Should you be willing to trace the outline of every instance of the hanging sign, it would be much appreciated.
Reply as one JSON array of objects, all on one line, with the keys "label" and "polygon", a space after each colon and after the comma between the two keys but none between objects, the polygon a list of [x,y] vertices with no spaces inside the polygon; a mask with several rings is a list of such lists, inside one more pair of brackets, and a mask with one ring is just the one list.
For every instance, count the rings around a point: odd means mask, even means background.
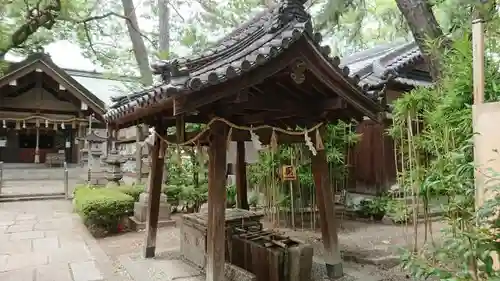
[{"label": "hanging sign", "polygon": [[285,181],[293,181],[297,179],[295,166],[289,165],[284,165],[282,168],[282,180]]}]

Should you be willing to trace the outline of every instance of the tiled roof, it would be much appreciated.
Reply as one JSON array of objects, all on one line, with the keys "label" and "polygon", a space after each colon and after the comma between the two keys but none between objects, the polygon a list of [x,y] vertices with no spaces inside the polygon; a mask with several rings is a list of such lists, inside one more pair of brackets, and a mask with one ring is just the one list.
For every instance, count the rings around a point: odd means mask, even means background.
[{"label": "tiled roof", "polygon": [[54,63],[48,54],[42,53],[33,53],[23,60],[19,61],[8,61],[9,66],[6,75],[0,77],[0,79],[8,79],[9,76],[15,72],[26,67],[32,67],[37,63],[41,63],[47,66],[64,79],[79,90],[82,94],[97,106],[100,112],[105,113],[107,108],[113,103],[113,97],[121,95],[123,92],[128,91],[132,88],[140,88],[138,81],[129,77],[119,77],[115,78],[109,77],[102,73],[93,72],[69,69],[62,69]]},{"label": "tiled roof", "polygon": [[377,46],[371,49],[356,53],[343,59],[342,64],[348,67],[353,71],[351,75],[358,75],[360,78],[360,85],[365,89],[376,87],[385,84],[389,78],[398,83],[409,86],[431,86],[430,77],[411,78],[405,77],[403,70],[408,66],[420,62],[424,58],[415,42],[396,42],[396,43]]},{"label": "tiled roof", "polygon": [[69,69],[62,69],[65,71],[74,79],[91,92],[105,104],[108,109],[114,102],[115,97],[121,96],[125,92],[130,91],[130,89],[138,89],[142,87],[138,79],[127,77],[109,77],[102,73],[84,71]]},{"label": "tiled roof", "polygon": [[[338,57],[332,58],[328,57],[331,48],[318,46],[322,36],[318,33],[314,34],[310,15],[305,9],[301,0],[285,0],[260,13],[252,19],[236,29],[213,46],[195,57],[160,62],[152,65],[154,72],[162,76],[164,83],[151,88],[118,100],[105,115],[106,120],[114,120],[133,112],[138,108],[145,107],[177,94],[194,92],[210,86],[215,85],[236,77],[268,62],[291,46],[295,42],[304,37],[309,40],[326,59],[330,62],[331,66],[355,87],[359,80],[353,77],[349,77],[349,68],[339,68],[340,61]],[[374,103],[376,98],[367,94],[366,100]],[[360,87],[359,92],[364,93]]]},{"label": "tiled roof", "polygon": [[61,74],[64,72],[66,77],[70,77],[91,93],[93,96],[88,96],[106,109],[114,103],[114,98],[123,94],[131,89],[138,89],[142,87],[138,79],[133,77],[115,76],[106,75],[106,74],[93,71],[86,71],[82,70],[61,68],[54,63],[48,54],[42,53],[35,53],[24,59],[7,60],[6,63],[10,65],[7,74],[27,65],[39,60],[51,65],[53,69],[54,69]]}]

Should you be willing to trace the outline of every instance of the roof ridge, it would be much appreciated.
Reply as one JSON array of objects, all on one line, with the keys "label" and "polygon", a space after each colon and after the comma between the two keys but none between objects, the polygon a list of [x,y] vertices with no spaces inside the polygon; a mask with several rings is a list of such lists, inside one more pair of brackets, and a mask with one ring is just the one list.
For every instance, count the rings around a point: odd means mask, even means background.
[{"label": "roof ridge", "polygon": [[[300,22],[310,22],[312,18],[304,6],[305,0],[284,0],[265,9],[250,20],[246,22],[219,41],[212,47],[205,51],[200,56],[189,59],[175,59],[168,61],[161,61],[151,64],[155,74],[161,74],[164,81],[169,81],[175,77],[187,77],[192,72],[200,69],[214,61],[231,53],[240,51],[248,47],[248,43],[255,41],[253,37],[258,36],[257,33],[274,33],[283,28],[289,23],[293,21]],[[304,26],[306,32],[312,33],[312,24]]]}]

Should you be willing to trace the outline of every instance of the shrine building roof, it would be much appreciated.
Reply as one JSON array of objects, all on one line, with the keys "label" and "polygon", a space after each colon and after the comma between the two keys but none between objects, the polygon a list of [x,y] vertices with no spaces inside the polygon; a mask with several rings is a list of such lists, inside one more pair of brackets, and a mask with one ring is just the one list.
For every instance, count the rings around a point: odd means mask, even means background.
[{"label": "shrine building roof", "polygon": [[[234,109],[230,104],[269,99],[266,104],[282,100],[286,104],[305,105],[312,104],[308,119],[333,119],[328,112],[341,109],[356,112],[356,116],[367,116],[375,120],[386,107],[380,103],[379,91],[368,91],[359,86],[360,79],[358,75],[349,75],[349,67],[341,65],[340,57],[329,57],[330,50],[329,46],[321,46],[321,34],[313,32],[311,17],[304,7],[302,0],[284,0],[260,13],[198,55],[166,61],[160,61],[152,65],[155,74],[161,75],[163,82],[148,89],[114,99],[114,103],[104,116],[107,121],[122,126],[129,125],[154,114],[159,114],[173,118],[180,114],[186,114],[197,120],[205,120],[210,115],[244,116],[256,112],[257,108],[252,111],[228,112]],[[249,120],[242,118],[239,123],[252,124]],[[327,109],[324,104],[330,105]]]}]

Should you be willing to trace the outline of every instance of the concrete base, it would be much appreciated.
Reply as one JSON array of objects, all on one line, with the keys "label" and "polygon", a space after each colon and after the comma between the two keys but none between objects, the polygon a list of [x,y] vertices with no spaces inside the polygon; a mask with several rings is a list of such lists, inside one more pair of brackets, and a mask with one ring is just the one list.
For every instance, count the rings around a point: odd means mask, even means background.
[{"label": "concrete base", "polygon": [[325,263],[327,275],[330,278],[336,279],[340,278],[344,275],[342,263],[335,264],[331,264]]},{"label": "concrete base", "polygon": [[[146,228],[146,223],[148,212],[148,200],[149,194],[144,192],[140,194],[139,201],[134,203],[134,216],[129,218],[131,228],[136,230],[141,230]],[[171,220],[171,206],[167,202],[167,197],[162,193],[160,197],[160,202],[158,222],[158,227],[173,226],[176,224],[174,220]]]},{"label": "concrete base", "polygon": [[[129,218],[129,226],[132,230],[137,231],[144,230],[146,227],[146,221],[140,221],[136,218],[132,216],[130,217]],[[174,226],[175,228],[176,222],[175,220],[174,220],[159,220],[158,223],[158,228],[165,227]]]},{"label": "concrete base", "polygon": [[110,188],[117,187],[121,186],[125,184],[124,182],[120,180],[121,181],[115,182],[117,181],[108,181],[106,185],[106,188]]},{"label": "concrete base", "polygon": [[[147,218],[148,204],[148,194],[143,192],[140,196],[139,201],[134,203],[134,216],[137,220],[141,222],[145,222]],[[158,216],[159,221],[165,220],[167,221],[171,219],[171,206],[166,201],[166,197],[163,193],[160,198],[159,217]]]},{"label": "concrete base", "polygon": [[103,186],[101,185],[106,185],[108,181],[104,177],[100,178],[92,177],[90,183],[92,185],[98,185]]},{"label": "concrete base", "polygon": [[[139,221],[145,222],[147,218],[148,204],[143,202],[135,202],[134,205],[134,217]],[[160,204],[159,213],[159,220],[170,220],[171,216],[171,208],[170,204],[161,202]]]}]

